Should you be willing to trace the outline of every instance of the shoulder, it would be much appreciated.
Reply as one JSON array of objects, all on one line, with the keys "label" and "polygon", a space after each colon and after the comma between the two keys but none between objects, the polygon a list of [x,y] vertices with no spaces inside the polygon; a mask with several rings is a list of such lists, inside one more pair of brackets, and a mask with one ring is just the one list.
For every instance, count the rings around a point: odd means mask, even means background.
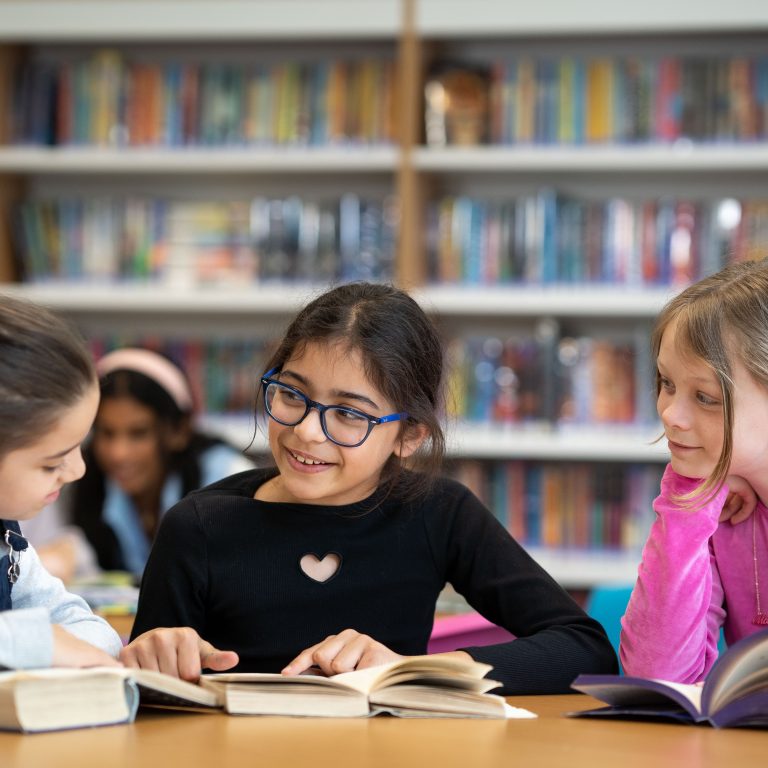
[{"label": "shoulder", "polygon": [[200,454],[201,482],[204,487],[223,478],[249,470],[254,468],[254,463],[239,451],[225,443],[215,443],[207,448]]},{"label": "shoulder", "polygon": [[275,468],[251,468],[244,471],[231,474],[190,493],[188,498],[201,499],[213,495],[240,497],[253,497],[257,488],[276,473]]},{"label": "shoulder", "polygon": [[457,503],[462,503],[474,500],[479,502],[470,489],[459,481],[443,476],[436,478],[429,492],[428,497],[435,501],[443,502],[448,501],[453,501]]},{"label": "shoulder", "polygon": [[213,518],[228,510],[241,507],[243,502],[249,502],[253,499],[256,489],[275,473],[275,469],[251,469],[224,478],[190,493],[173,506],[163,517],[161,527],[166,529],[166,534],[170,528],[176,532],[182,529],[187,530],[201,525],[205,526],[208,519]]},{"label": "shoulder", "polygon": [[439,476],[432,482],[427,491],[416,499],[413,503],[414,507],[419,510],[424,517],[429,520],[445,521],[452,518],[468,515],[472,516],[490,514],[481,501],[463,484],[449,477]]}]

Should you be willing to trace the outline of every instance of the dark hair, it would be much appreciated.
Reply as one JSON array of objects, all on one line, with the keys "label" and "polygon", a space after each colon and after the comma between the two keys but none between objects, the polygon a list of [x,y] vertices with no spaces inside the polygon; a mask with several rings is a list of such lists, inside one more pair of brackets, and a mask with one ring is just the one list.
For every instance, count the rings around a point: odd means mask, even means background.
[{"label": "dark hair", "polygon": [[[86,471],[83,478],[73,484],[71,510],[72,522],[81,527],[94,549],[100,566],[107,570],[121,570],[126,568],[118,541],[110,526],[102,519],[106,490],[106,478],[94,456],[93,447],[89,443],[84,452]],[[102,377],[100,381],[102,403],[113,398],[130,398],[153,412],[160,426],[164,425],[172,429],[182,429],[191,417],[191,413],[181,410],[171,395],[156,381],[140,372],[127,369],[117,369]],[[208,448],[223,441],[192,430],[189,442],[179,450],[166,452],[163,457],[167,475],[178,474],[180,478],[182,496],[200,487],[202,480],[200,457]],[[161,510],[157,510],[156,525],[159,521]]]},{"label": "dark hair", "polygon": [[[418,424],[426,428],[428,437],[414,455],[405,460],[407,467],[421,472],[401,472],[405,465],[397,456],[392,455],[383,468],[379,487],[396,488],[406,496],[414,496],[427,490],[442,464],[445,442],[440,420],[442,405],[441,391],[443,364],[443,349],[437,330],[416,301],[405,292],[390,285],[356,282],[333,288],[309,303],[290,324],[282,341],[267,363],[266,370],[280,368],[292,357],[301,353],[309,343],[340,344],[361,354],[366,377],[393,405],[396,411],[409,413],[409,418],[400,426],[400,438],[405,439],[407,430]],[[264,408],[257,399],[257,417]]]},{"label": "dark hair", "polygon": [[[675,346],[680,352],[700,359],[712,369],[719,382],[723,403],[723,445],[720,457],[710,477],[687,499],[692,502],[711,497],[721,487],[728,473],[733,451],[734,390],[732,376],[733,362],[740,361],[754,380],[768,390],[768,259],[735,263],[687,288],[667,303],[656,320],[652,337],[652,349],[655,361],[658,356],[664,332],[673,321],[677,320]],[[656,368],[656,392],[660,393],[661,377]]]},{"label": "dark hair", "polygon": [[96,381],[96,375],[92,359],[81,337],[63,320],[45,309],[30,302],[0,294],[0,459],[12,451],[36,441],[52,428],[64,410],[76,404]]}]

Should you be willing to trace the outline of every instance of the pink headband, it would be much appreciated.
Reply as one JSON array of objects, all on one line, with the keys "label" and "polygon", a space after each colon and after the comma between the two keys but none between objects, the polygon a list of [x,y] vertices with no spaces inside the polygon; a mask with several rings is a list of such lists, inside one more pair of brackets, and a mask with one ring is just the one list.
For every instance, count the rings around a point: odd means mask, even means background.
[{"label": "pink headband", "polygon": [[135,348],[124,348],[112,352],[101,358],[95,365],[100,379],[117,370],[125,370],[138,372],[149,378],[162,387],[172,398],[182,412],[189,412],[193,410],[193,398],[188,382],[180,370],[172,363],[160,355],[145,349]]}]

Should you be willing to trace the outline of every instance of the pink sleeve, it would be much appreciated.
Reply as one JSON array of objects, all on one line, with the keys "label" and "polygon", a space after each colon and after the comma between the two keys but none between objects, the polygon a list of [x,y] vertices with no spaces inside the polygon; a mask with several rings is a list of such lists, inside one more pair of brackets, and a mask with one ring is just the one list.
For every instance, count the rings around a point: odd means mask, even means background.
[{"label": "pink sleeve", "polygon": [[656,518],[644,548],[637,581],[622,621],[620,656],[625,674],[688,683],[702,681],[716,659],[719,630],[724,618],[723,593],[714,557],[709,542],[718,525],[718,518],[728,492],[726,487],[721,488],[715,497],[702,507],[686,510],[672,500],[673,496],[689,493],[702,482],[675,474],[669,464],[662,479],[661,492],[653,504]]}]

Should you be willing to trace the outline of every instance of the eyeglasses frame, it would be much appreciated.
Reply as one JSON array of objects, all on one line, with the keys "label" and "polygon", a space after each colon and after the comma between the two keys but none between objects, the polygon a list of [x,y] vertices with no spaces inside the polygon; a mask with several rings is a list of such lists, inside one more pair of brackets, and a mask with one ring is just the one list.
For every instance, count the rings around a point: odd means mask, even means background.
[{"label": "eyeglasses frame", "polygon": [[[321,426],[324,436],[333,443],[341,447],[351,448],[358,447],[366,441],[375,426],[403,420],[408,418],[408,413],[395,413],[379,417],[373,416],[358,409],[346,406],[326,405],[313,400],[295,387],[272,377],[279,372],[280,368],[272,368],[261,377],[262,391],[265,409],[269,417],[278,423],[284,426],[294,427],[303,422],[313,408],[318,411]],[[364,436],[359,442],[352,444],[341,443],[333,438],[328,432],[326,424],[325,413],[329,410],[337,410],[349,412],[366,419],[368,423],[368,430]],[[305,401],[306,407],[305,412],[299,420],[291,424],[281,421],[272,414],[267,403],[267,389],[270,384],[276,384],[289,390],[297,395]]]}]

